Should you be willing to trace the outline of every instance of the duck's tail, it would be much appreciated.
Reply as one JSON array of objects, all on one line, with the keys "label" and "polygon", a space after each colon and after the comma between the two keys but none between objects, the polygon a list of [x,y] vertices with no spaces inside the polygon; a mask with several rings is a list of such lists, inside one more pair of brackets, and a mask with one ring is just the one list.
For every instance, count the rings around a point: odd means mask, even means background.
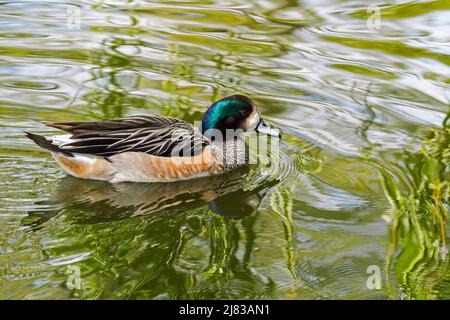
[{"label": "duck's tail", "polygon": [[34,134],[29,132],[25,132],[26,136],[33,141],[40,147],[54,153],[58,153],[63,154],[67,156],[72,156],[72,154],[68,153],[68,152],[61,149],[58,145],[54,144],[52,140],[42,135]]}]

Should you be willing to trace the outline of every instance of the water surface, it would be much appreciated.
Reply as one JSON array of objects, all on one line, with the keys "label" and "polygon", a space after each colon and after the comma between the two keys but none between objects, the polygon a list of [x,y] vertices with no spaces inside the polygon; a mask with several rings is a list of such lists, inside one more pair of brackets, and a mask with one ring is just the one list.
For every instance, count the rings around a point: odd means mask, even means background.
[{"label": "water surface", "polygon": [[[424,1],[240,1],[46,1],[0,1],[0,299],[234,299],[446,299],[450,298],[447,213],[449,208],[450,148],[449,100],[450,66],[450,3],[446,0]],[[268,166],[220,179],[205,179],[192,183],[158,185],[144,184],[109,184],[66,177],[47,153],[25,138],[23,131],[49,134],[56,131],[39,123],[43,120],[62,121],[102,120],[136,114],[162,114],[196,122],[214,100],[238,92],[253,97],[270,123],[284,130],[278,168]],[[380,270],[380,289],[368,285],[369,270]],[[381,17],[379,28],[370,23],[378,9]]]}]

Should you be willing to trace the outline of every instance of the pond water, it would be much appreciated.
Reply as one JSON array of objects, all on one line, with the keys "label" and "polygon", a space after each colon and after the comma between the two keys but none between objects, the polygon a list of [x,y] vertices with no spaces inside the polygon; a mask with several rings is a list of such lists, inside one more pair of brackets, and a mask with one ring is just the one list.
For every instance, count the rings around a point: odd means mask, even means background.
[{"label": "pond water", "polygon": [[[0,2],[0,299],[258,299],[450,299],[450,280],[447,215],[449,207],[450,153],[449,89],[450,79],[450,2],[446,0],[422,1],[301,0],[257,1],[229,0],[131,1],[13,1]],[[43,120],[62,121],[102,120],[137,114],[172,115],[191,122],[200,120],[204,111],[214,100],[239,92],[254,99],[269,122],[283,131],[278,167],[271,164],[229,177],[171,184],[110,184],[67,177],[47,153],[24,136],[24,131],[47,134],[57,132],[39,123]]]}]

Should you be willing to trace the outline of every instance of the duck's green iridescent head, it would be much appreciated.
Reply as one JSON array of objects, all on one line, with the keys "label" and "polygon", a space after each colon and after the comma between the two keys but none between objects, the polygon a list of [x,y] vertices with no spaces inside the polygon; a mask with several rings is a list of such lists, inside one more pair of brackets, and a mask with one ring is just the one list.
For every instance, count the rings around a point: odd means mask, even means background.
[{"label": "duck's green iridescent head", "polygon": [[281,136],[278,130],[270,128],[265,121],[261,119],[259,110],[253,101],[249,98],[240,94],[226,97],[213,103],[206,112],[202,121],[202,132],[204,135],[208,135],[208,131],[213,129],[218,130],[225,136],[226,130],[236,130],[241,129],[244,131],[256,130],[258,132],[274,136]]}]

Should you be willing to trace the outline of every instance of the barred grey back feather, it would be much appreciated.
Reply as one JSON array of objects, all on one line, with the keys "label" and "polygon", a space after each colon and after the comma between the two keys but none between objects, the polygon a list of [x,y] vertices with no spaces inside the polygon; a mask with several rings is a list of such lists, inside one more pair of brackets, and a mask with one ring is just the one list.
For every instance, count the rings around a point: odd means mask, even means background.
[{"label": "barred grey back feather", "polygon": [[142,152],[153,155],[165,157],[176,156],[191,156],[199,154],[205,146],[210,144],[210,140],[205,137],[191,124],[181,120],[172,117],[152,116],[134,116],[120,119],[101,122],[80,122],[50,123],[49,125],[66,131],[72,133],[71,142],[59,146],[61,151],[73,153],[81,153],[107,157],[116,154],[126,152]]}]

